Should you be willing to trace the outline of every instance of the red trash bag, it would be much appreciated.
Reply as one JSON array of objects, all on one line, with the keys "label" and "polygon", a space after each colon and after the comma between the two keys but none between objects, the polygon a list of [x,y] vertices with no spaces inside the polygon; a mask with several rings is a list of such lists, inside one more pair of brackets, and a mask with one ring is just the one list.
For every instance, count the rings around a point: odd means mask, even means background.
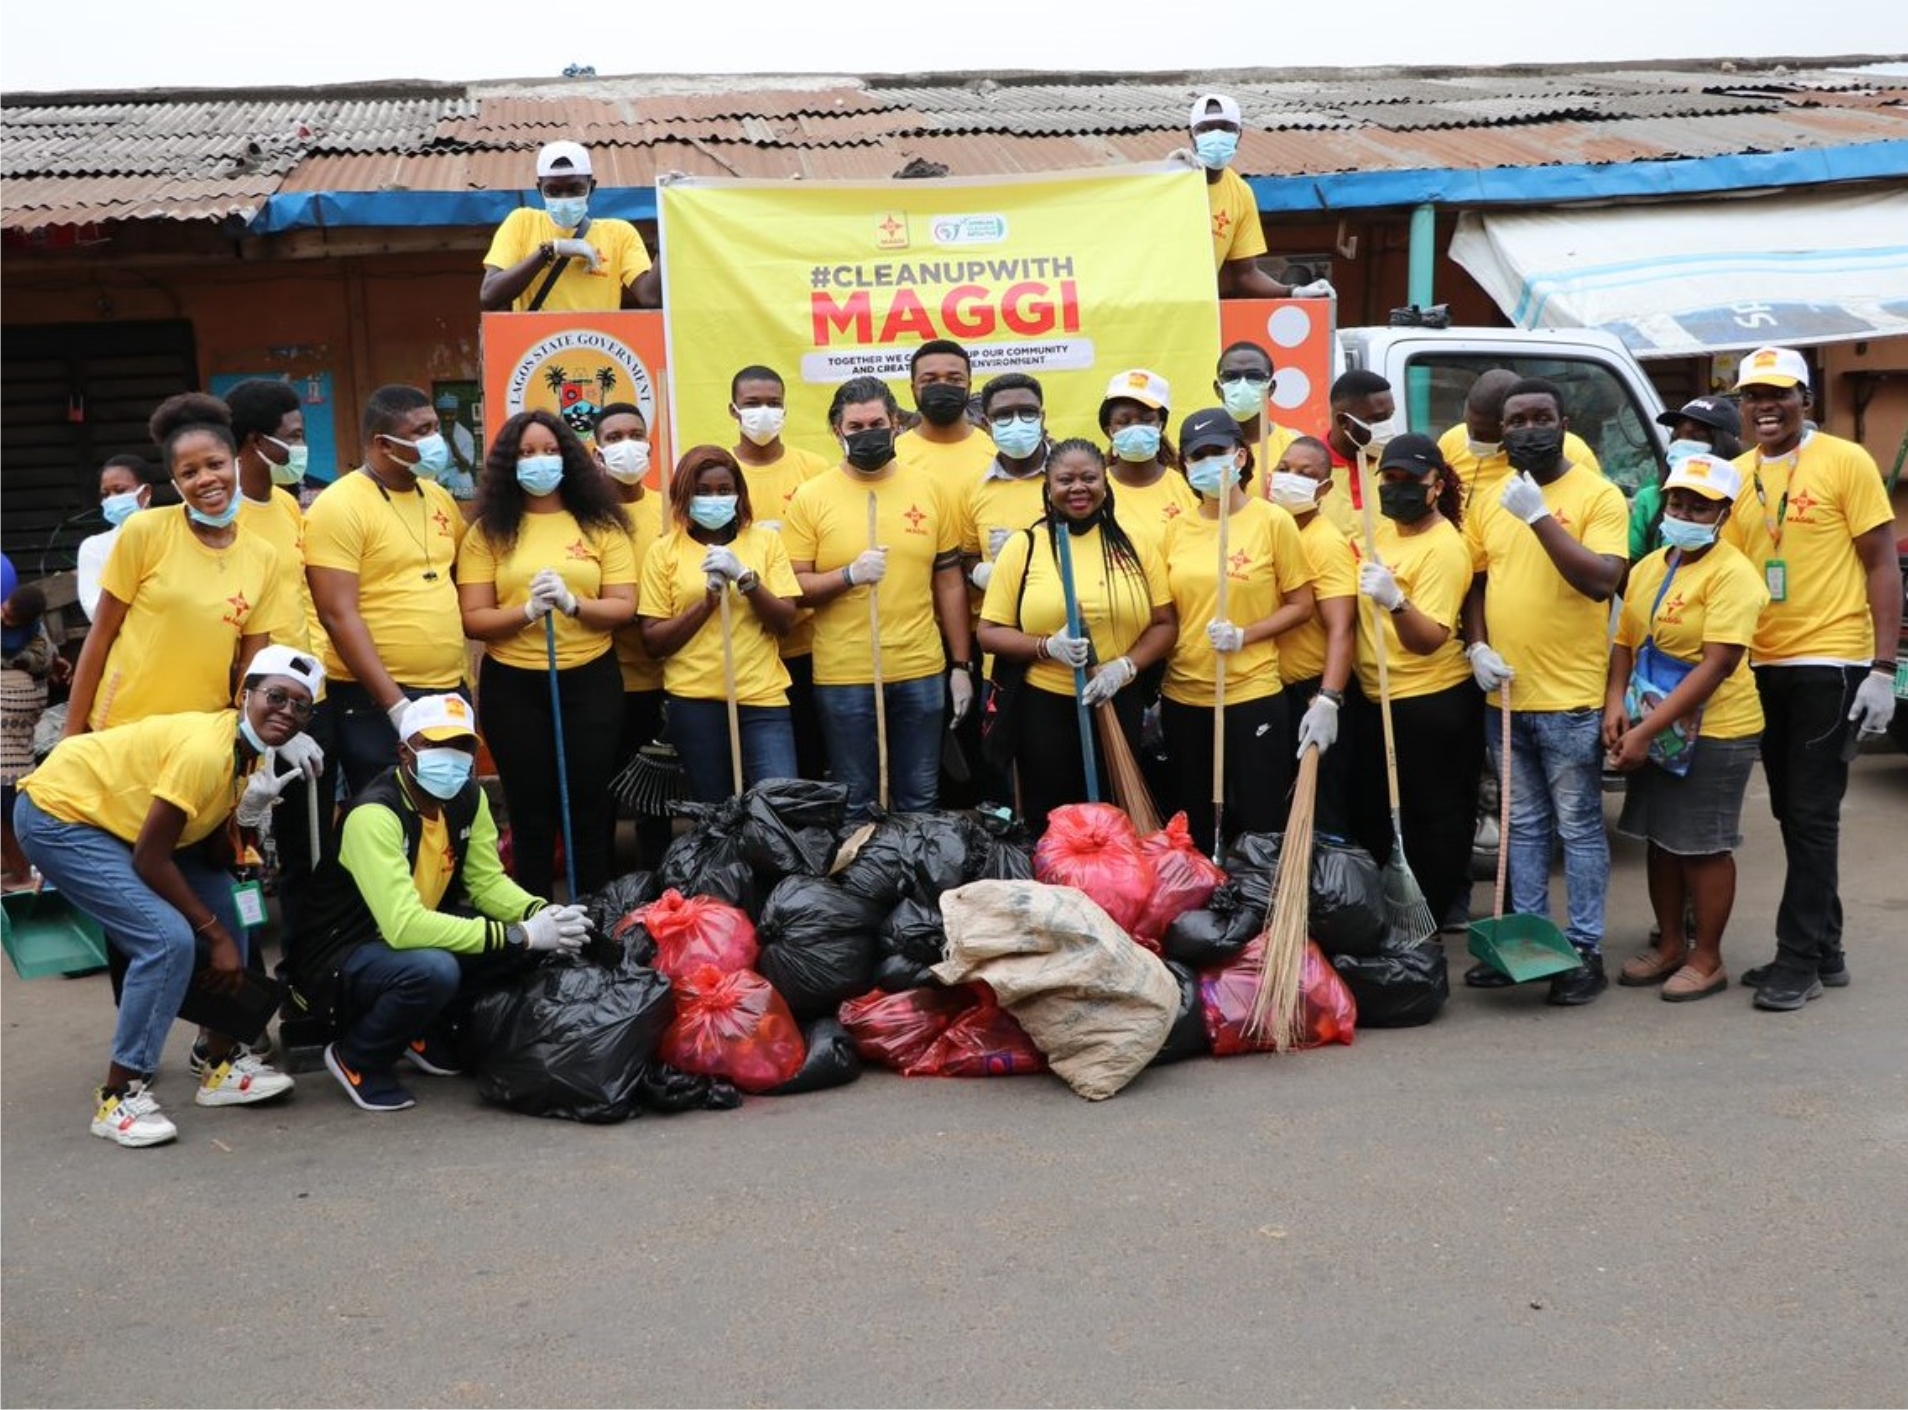
[{"label": "red trash bag", "polygon": [[858,1053],[866,1060],[901,1073],[920,1059],[961,1012],[973,1006],[974,996],[965,988],[919,987],[891,993],[878,990],[841,1004],[838,1019],[853,1037]]},{"label": "red trash bag", "polygon": [[[1232,963],[1206,972],[1201,979],[1201,1001],[1206,1030],[1213,1054],[1219,1057],[1274,1050],[1271,1035],[1249,1036],[1245,1029],[1255,1001],[1261,970],[1265,939],[1263,935],[1254,938]],[[1348,988],[1315,942],[1307,940],[1301,975],[1301,1049],[1336,1043],[1353,1043],[1357,1005]]]},{"label": "red trash bag", "polygon": [[1186,912],[1206,908],[1215,889],[1228,879],[1226,872],[1201,853],[1191,836],[1185,812],[1176,813],[1162,829],[1141,841],[1140,849],[1155,865],[1155,883],[1133,936],[1149,949],[1159,952],[1159,942],[1174,921]]},{"label": "red trash bag", "polygon": [[642,924],[658,949],[654,967],[678,983],[694,969],[707,964],[724,974],[753,968],[760,951],[754,926],[745,911],[713,898],[701,896],[687,898],[674,889],[665,891],[659,899],[633,913],[631,918]]},{"label": "red trash bag", "polygon": [[1111,804],[1089,803],[1062,806],[1051,813],[1048,825],[1034,852],[1034,878],[1045,884],[1073,887],[1088,896],[1124,931],[1131,935],[1145,910],[1155,881],[1154,863],[1142,852],[1136,830],[1125,812]]},{"label": "red trash bag", "polygon": [[664,1035],[657,1051],[664,1062],[691,1074],[726,1077],[745,1093],[762,1093],[791,1080],[801,1068],[806,1055],[802,1034],[782,998],[764,978],[746,969],[724,974],[713,965],[701,965],[675,983],[676,1016]]},{"label": "red trash bag", "polygon": [[983,981],[961,986],[977,1000],[946,1028],[920,1058],[906,1067],[906,1076],[973,1077],[1010,1076],[1047,1071],[1046,1060],[1011,1013],[1001,1007],[991,987]]}]

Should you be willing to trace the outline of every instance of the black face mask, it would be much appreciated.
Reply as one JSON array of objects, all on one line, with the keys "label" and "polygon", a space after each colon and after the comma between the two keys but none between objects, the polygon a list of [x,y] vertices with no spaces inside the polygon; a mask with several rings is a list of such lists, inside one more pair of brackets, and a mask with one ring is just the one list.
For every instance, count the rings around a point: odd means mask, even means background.
[{"label": "black face mask", "polygon": [[1563,447],[1564,433],[1561,427],[1535,427],[1505,431],[1503,445],[1511,468],[1519,472],[1546,473],[1556,468]]},{"label": "black face mask", "polygon": [[1417,481],[1382,481],[1379,486],[1380,511],[1389,519],[1401,523],[1413,523],[1429,514],[1435,505],[1425,499],[1425,484]]},{"label": "black face mask", "polygon": [[933,383],[922,389],[915,400],[923,418],[933,425],[943,427],[950,426],[961,420],[967,411],[968,397],[966,389],[946,383]]},{"label": "black face mask", "polygon": [[851,465],[865,473],[880,470],[893,459],[893,432],[891,428],[882,427],[848,433],[844,438],[846,458]]}]

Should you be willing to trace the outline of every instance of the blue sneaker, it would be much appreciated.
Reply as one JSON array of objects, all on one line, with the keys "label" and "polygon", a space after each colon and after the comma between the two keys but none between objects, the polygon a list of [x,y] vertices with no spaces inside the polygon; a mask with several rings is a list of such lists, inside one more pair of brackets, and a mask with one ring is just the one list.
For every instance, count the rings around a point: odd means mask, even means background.
[{"label": "blue sneaker", "polygon": [[462,1069],[458,1064],[452,1045],[441,1037],[427,1034],[410,1042],[402,1055],[413,1067],[426,1074],[441,1077],[461,1076]]},{"label": "blue sneaker", "polygon": [[324,1053],[325,1065],[355,1104],[362,1110],[374,1112],[389,1112],[407,1109],[415,1105],[413,1095],[398,1082],[389,1070],[375,1071],[353,1067],[342,1060],[335,1042],[326,1046]]}]

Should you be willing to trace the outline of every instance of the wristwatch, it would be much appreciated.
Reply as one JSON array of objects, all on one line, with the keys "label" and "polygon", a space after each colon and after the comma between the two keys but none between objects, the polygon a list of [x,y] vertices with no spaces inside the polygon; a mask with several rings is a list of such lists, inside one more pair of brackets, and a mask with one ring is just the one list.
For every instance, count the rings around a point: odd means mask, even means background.
[{"label": "wristwatch", "polygon": [[752,569],[744,572],[740,577],[735,580],[735,586],[738,593],[746,595],[754,591],[760,585],[760,576],[758,572]]}]

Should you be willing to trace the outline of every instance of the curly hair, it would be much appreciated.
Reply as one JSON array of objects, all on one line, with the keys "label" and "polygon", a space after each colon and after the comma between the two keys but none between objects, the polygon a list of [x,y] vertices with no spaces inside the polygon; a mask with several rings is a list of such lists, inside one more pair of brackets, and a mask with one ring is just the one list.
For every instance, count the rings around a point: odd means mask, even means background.
[{"label": "curly hair", "polygon": [[493,439],[481,470],[475,526],[498,552],[508,552],[515,544],[523,522],[527,497],[516,475],[522,437],[531,424],[541,425],[556,438],[564,469],[558,492],[561,503],[585,532],[630,532],[629,520],[609,484],[575,433],[560,417],[540,409],[518,413],[505,422]]},{"label": "curly hair", "polygon": [[185,435],[199,432],[211,434],[236,456],[237,443],[233,433],[231,410],[223,400],[206,393],[190,392],[167,398],[151,414],[148,425],[149,434],[161,450],[161,457],[170,473],[176,444]]}]

